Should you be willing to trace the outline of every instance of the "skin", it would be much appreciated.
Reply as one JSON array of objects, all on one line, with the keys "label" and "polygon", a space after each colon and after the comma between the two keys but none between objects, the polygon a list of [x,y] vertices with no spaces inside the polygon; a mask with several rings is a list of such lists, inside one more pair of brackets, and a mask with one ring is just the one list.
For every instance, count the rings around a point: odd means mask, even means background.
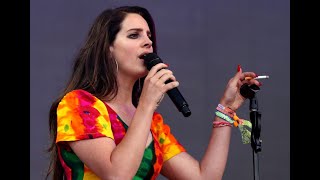
[{"label": "skin", "polygon": [[[124,20],[121,29],[117,35],[115,40],[110,48],[113,58],[117,61],[118,65],[117,79],[119,86],[118,95],[112,101],[106,102],[110,107],[116,111],[123,120],[129,127],[127,132],[122,141],[116,146],[113,140],[107,137],[70,142],[69,145],[82,161],[98,176],[102,179],[108,180],[119,179],[131,179],[136,174],[142,159],[145,148],[149,145],[152,140],[150,131],[152,116],[158,105],[157,103],[164,93],[173,88],[178,86],[179,84],[172,72],[168,69],[166,64],[160,63],[153,67],[148,71],[139,57],[143,54],[153,52],[152,45],[150,38],[150,31],[147,23],[139,14],[128,14]],[[212,132],[208,147],[200,163],[186,152],[181,153],[166,161],[163,165],[161,173],[169,179],[221,179],[226,165],[231,133],[231,128],[226,126],[222,128],[215,128]],[[257,80],[244,80],[244,77],[256,77],[255,73],[251,72],[244,72],[244,74],[241,69],[229,80],[224,93],[219,103],[236,111],[245,100],[239,93],[240,86],[244,83],[255,84],[260,85]],[[146,76],[139,103],[136,109],[132,103],[132,90],[136,79]],[[221,118],[215,117],[214,121],[223,121]],[[172,82],[164,84],[170,78]]]}]

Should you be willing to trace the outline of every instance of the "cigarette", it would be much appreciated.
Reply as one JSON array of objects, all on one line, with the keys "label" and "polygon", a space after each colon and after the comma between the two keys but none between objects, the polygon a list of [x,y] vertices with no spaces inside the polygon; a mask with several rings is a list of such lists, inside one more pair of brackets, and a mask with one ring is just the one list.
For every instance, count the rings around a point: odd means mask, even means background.
[{"label": "cigarette", "polygon": [[[270,77],[267,75],[260,75],[262,76],[258,76],[253,79],[267,79]],[[253,78],[251,77],[245,77],[245,80],[249,80]]]}]

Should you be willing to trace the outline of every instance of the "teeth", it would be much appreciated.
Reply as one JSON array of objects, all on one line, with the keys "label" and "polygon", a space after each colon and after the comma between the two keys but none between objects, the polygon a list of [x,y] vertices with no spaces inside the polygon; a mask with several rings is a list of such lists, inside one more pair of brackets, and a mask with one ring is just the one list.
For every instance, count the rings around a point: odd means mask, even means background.
[{"label": "teeth", "polygon": [[142,59],[144,58],[142,57],[146,54],[143,54],[138,57]]}]

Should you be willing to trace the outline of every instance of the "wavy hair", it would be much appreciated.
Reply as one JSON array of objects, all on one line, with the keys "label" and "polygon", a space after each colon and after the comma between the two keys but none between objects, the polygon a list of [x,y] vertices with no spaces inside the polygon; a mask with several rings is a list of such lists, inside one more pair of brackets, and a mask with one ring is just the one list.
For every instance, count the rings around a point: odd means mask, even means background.
[{"label": "wavy hair", "polygon": [[[73,70],[70,78],[65,88],[57,99],[52,104],[49,113],[49,127],[51,142],[51,144],[47,150],[50,155],[50,162],[46,177],[47,180],[52,174],[52,180],[61,180],[66,179],[63,168],[59,159],[57,145],[55,142],[57,135],[57,107],[62,98],[69,92],[76,89],[82,89],[87,91],[94,95],[98,98],[106,101],[111,100],[117,95],[118,89],[116,74],[116,63],[112,58],[109,49],[110,45],[112,45],[118,32],[120,31],[122,23],[128,13],[135,13],[140,15],[147,21],[151,34],[151,39],[154,52],[157,52],[156,44],[155,27],[153,19],[147,9],[137,6],[123,6],[112,9],[106,9],[96,18],[87,35],[84,45],[79,51],[74,60]],[[133,96],[132,101],[135,106],[137,106],[143,85],[144,78],[141,78],[135,82],[132,93]]]}]

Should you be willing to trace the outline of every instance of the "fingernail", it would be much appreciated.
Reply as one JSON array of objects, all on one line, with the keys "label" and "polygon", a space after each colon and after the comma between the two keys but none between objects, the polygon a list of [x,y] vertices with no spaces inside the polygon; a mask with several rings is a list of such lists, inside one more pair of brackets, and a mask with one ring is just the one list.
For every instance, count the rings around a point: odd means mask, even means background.
[{"label": "fingernail", "polygon": [[262,84],[263,83],[259,82],[259,86],[262,86]]},{"label": "fingernail", "polygon": [[169,67],[169,64],[165,63],[168,67]]},{"label": "fingernail", "polygon": [[238,73],[241,69],[241,65],[238,65],[237,67],[237,71]]}]

